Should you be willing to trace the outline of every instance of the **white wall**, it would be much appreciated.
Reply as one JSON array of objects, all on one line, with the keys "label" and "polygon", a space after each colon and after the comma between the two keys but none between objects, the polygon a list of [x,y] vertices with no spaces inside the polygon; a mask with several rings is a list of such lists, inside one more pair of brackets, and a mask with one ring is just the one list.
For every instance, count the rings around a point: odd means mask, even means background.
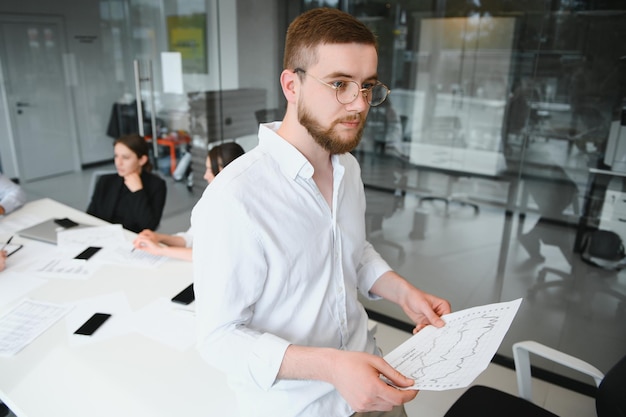
[{"label": "white wall", "polygon": [[[106,127],[112,104],[124,87],[115,77],[114,64],[106,52],[102,33],[108,29],[101,24],[100,13],[100,2],[96,0],[56,0],[52,2],[45,0],[0,1],[0,14],[27,15],[37,16],[42,15],[61,16],[65,29],[67,55],[65,56],[66,72],[70,74],[68,89],[73,101],[74,118],[82,164],[111,158],[112,150],[111,139],[106,136]],[[10,126],[7,125],[8,115],[6,107],[6,98],[0,95],[0,131],[6,132],[0,136],[1,153],[3,166],[9,175],[18,177],[17,167],[14,163],[14,155],[7,155],[12,148],[13,139]]]}]

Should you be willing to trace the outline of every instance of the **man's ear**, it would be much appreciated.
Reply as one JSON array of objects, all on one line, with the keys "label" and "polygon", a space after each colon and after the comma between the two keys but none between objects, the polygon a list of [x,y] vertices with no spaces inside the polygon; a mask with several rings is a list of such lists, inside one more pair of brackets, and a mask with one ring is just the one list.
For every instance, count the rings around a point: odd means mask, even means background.
[{"label": "man's ear", "polygon": [[299,85],[298,74],[290,70],[287,69],[282,72],[280,77],[280,81],[284,96],[289,103],[295,103],[297,98],[297,93]]}]

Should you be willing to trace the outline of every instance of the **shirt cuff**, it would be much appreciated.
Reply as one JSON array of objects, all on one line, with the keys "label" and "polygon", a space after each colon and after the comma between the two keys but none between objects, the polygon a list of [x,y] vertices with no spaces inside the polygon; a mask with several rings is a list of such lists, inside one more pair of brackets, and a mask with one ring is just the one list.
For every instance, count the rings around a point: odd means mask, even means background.
[{"label": "shirt cuff", "polygon": [[249,369],[251,377],[260,388],[266,391],[270,389],[275,382],[285,353],[290,343],[283,339],[272,334],[265,333],[259,337],[255,343],[256,347],[252,350],[249,362]]},{"label": "shirt cuff", "polygon": [[393,269],[383,260],[369,262],[367,266],[362,269],[360,273],[362,274],[360,281],[361,284],[360,291],[363,296],[370,300],[379,300],[381,297],[370,292],[371,289],[375,282],[385,273]]}]

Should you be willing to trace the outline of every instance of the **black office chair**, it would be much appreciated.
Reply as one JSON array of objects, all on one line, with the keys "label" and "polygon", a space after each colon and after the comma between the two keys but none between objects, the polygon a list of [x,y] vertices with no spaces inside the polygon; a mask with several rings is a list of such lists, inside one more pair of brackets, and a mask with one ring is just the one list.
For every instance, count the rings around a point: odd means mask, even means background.
[{"label": "black office chair", "polygon": [[[626,310],[626,294],[619,290],[618,277],[619,272],[626,267],[626,251],[619,235],[613,231],[603,230],[594,230],[586,233],[582,238],[580,259],[571,258],[572,271],[566,271],[549,266],[542,267],[538,273],[536,283],[528,289],[528,298],[532,298],[541,291],[556,287],[562,287],[568,290],[577,291],[581,298],[580,308],[576,309],[584,316],[589,316],[592,311],[592,302],[596,294],[605,294],[613,297],[618,301],[617,314],[623,314]],[[548,274],[562,278],[559,280],[546,280]]]},{"label": "black office chair", "polygon": [[519,396],[512,395],[494,388],[479,385],[470,387],[452,406],[443,417],[479,416],[484,417],[558,417],[557,415],[533,403],[531,389],[530,353],[537,355],[575,370],[592,377],[597,387],[596,402],[597,417],[626,417],[626,355],[605,374],[586,362],[572,356],[533,341],[525,341],[514,344],[513,348],[516,372],[518,384]]}]

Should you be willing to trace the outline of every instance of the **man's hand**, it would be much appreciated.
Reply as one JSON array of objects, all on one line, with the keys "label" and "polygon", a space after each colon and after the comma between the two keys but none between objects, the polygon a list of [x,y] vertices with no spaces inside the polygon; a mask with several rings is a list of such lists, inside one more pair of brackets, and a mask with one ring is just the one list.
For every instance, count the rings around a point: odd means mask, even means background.
[{"label": "man's hand", "polygon": [[439,317],[451,312],[450,304],[445,300],[425,292],[421,291],[414,287],[414,291],[408,291],[406,299],[400,305],[405,313],[415,324],[413,331],[413,335],[431,323],[434,327],[443,327],[446,323]]},{"label": "man's hand", "polygon": [[358,412],[371,411],[388,411],[415,398],[419,391],[413,390],[400,390],[385,383],[380,377],[382,375],[399,387],[408,387],[415,383],[411,379],[404,377],[382,358],[376,355],[360,352],[344,351],[328,348],[318,348],[294,345],[290,345],[286,350],[278,375],[278,379],[308,379],[325,381],[332,384],[353,409]]},{"label": "man's hand", "polygon": [[393,271],[388,271],[377,280],[372,287],[371,292],[378,295],[399,305],[411,320],[415,323],[413,334],[430,324],[441,328],[446,323],[439,317],[452,311],[449,302],[443,299],[422,291],[411,284],[405,279]]},{"label": "man's hand", "polygon": [[343,397],[356,412],[378,411],[389,411],[394,407],[405,403],[414,399],[418,392],[417,390],[400,390],[387,384],[380,378],[381,374],[398,387],[409,387],[413,385],[414,381],[404,376],[392,367],[382,358],[375,355],[360,352],[338,351],[336,362],[332,368],[331,382]]}]

